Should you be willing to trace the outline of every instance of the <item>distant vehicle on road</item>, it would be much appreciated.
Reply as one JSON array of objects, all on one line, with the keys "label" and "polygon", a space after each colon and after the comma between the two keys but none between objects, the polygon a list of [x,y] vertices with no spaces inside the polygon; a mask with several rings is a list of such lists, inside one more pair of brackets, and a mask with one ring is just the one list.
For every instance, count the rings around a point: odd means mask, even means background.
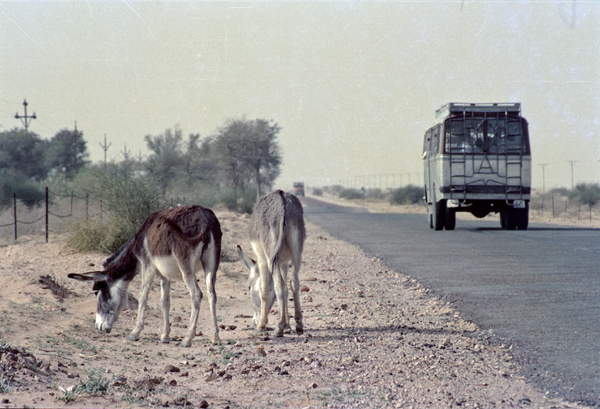
[{"label": "distant vehicle on road", "polygon": [[293,185],[293,192],[295,194],[293,195],[305,197],[304,182],[294,182]]},{"label": "distant vehicle on road", "polygon": [[425,196],[428,210],[428,225],[435,230],[454,230],[456,221],[456,212],[469,212],[481,219],[490,213],[500,213],[501,227],[509,229],[527,229],[529,220],[528,211],[531,192],[531,158],[527,120],[521,116],[521,103],[448,103],[436,111],[435,125],[425,132],[422,158],[424,162]]}]

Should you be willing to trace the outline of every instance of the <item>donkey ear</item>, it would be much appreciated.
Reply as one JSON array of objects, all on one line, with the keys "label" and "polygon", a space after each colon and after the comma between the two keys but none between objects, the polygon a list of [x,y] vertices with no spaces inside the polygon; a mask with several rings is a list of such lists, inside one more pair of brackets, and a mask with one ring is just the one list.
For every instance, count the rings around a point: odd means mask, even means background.
[{"label": "donkey ear", "polygon": [[245,255],[240,246],[238,244],[237,249],[239,254],[246,267],[251,270],[256,264],[256,262]]},{"label": "donkey ear", "polygon": [[81,281],[106,281],[107,276],[106,272],[102,271],[92,271],[94,272],[89,272],[81,274],[75,273],[71,273],[66,277]]}]

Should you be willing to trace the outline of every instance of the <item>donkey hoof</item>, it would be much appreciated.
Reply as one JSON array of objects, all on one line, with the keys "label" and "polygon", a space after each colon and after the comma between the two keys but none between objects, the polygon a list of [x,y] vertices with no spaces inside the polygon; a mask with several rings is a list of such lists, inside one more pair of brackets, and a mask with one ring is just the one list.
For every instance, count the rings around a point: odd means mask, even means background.
[{"label": "donkey hoof", "polygon": [[212,344],[220,344],[221,342],[221,341],[218,335],[214,335],[211,340]]},{"label": "donkey hoof", "polygon": [[303,327],[296,327],[296,331],[297,335],[302,335],[304,332]]},{"label": "donkey hoof", "polygon": [[181,347],[184,348],[186,348],[191,346],[191,340],[187,339],[184,339],[181,343]]},{"label": "donkey hoof", "polygon": [[160,342],[163,343],[169,343],[170,341],[170,337],[168,336],[162,335],[160,339]]},{"label": "donkey hoof", "polygon": [[127,338],[128,340],[133,341],[138,341],[139,339],[139,335],[137,334],[133,334],[133,333],[127,336]]}]

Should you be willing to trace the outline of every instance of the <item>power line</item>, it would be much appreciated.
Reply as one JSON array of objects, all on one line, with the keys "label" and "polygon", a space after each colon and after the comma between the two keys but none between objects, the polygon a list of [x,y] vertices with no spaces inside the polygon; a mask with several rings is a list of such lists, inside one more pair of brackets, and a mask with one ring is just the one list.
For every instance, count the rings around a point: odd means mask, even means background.
[{"label": "power line", "polygon": [[27,116],[27,108],[28,104],[24,98],[23,107],[24,105],[24,114],[25,115],[21,116],[17,112],[15,116],[16,119],[20,119],[24,126],[26,131],[27,134],[28,132],[28,127],[32,119],[36,119],[35,111],[31,116]]},{"label": "power line", "polygon": [[106,134],[104,134],[104,144],[100,143],[100,145],[104,151],[104,165],[106,169],[107,163],[107,151],[110,147],[112,143],[108,143],[107,145]]},{"label": "power line", "polygon": [[578,161],[574,160],[569,160],[566,162],[571,164],[571,190],[575,189],[574,188],[574,172],[573,170],[574,164]]},{"label": "power line", "polygon": [[538,166],[542,167],[543,177],[543,194],[545,195],[546,190],[545,189],[545,167],[549,165],[546,163],[543,164],[538,164]]}]

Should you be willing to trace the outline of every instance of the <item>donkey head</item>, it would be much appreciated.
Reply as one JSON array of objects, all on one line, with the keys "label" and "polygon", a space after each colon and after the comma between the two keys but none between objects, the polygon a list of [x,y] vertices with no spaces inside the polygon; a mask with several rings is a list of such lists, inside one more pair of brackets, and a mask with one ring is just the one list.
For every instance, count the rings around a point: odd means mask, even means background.
[{"label": "donkey head", "polygon": [[113,325],[122,311],[128,308],[128,294],[127,290],[129,282],[122,279],[113,280],[106,271],[95,271],[82,274],[72,273],[67,275],[70,278],[82,281],[94,281],[93,289],[94,293],[97,297],[96,329],[101,332],[110,333]]},{"label": "donkey head", "polygon": [[[253,323],[255,327],[258,326],[261,310],[261,291],[262,283],[260,279],[260,275],[258,265],[258,263],[245,255],[240,246],[238,245],[237,247],[240,257],[250,272],[248,279],[248,285],[251,295],[253,310]],[[268,300],[268,310],[270,311],[275,301],[276,297],[273,280],[271,276],[270,289]]]}]

